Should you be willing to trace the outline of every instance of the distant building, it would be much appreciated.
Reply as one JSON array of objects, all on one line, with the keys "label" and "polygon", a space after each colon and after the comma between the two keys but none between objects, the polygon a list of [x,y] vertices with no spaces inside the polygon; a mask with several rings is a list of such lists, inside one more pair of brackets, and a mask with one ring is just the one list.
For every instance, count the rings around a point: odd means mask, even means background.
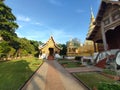
[{"label": "distant building", "polygon": [[79,56],[86,55],[84,56],[92,55],[94,51],[94,49],[93,42],[88,40],[86,40],[83,45],[80,44],[79,46],[75,46],[73,42],[71,41],[69,41],[69,44],[67,46],[67,56]]},{"label": "distant building", "polygon": [[49,60],[54,60],[55,53],[58,53],[59,54],[61,49],[62,48],[58,47],[54,40],[52,36],[49,38],[49,39],[44,45],[40,46],[39,47],[40,53],[40,57],[45,58]]},{"label": "distant building", "polygon": [[[97,42],[97,44],[102,46],[100,47],[102,48],[97,48],[102,50],[115,49],[120,49],[120,1],[106,0],[102,0],[101,3],[97,16],[95,20],[95,24],[94,22],[95,25],[92,31],[88,32],[87,39],[87,40],[91,40],[96,44]],[[102,47],[103,44],[104,47]],[[97,47],[95,46],[94,46],[95,48]]]},{"label": "distant building", "polygon": [[[76,47],[73,43],[72,41],[73,40],[69,41],[69,43],[67,47],[67,55],[70,56],[77,56],[84,55],[84,53],[89,54],[91,54],[94,50],[94,44],[92,40],[85,40],[84,44],[79,46],[80,47]],[[91,15],[89,28],[87,36],[89,36],[89,35],[92,31],[95,26],[94,24],[95,20],[94,15],[91,7]],[[95,50],[96,52],[96,49]]]},{"label": "distant building", "polygon": [[95,18],[91,7],[91,15],[89,29],[87,35],[86,41],[90,43],[91,43],[91,44],[94,48],[93,47],[95,53],[96,52],[100,51],[102,50],[98,48],[102,47],[103,49],[103,45],[96,43],[93,41],[89,39],[88,38],[92,32],[95,27]]},{"label": "distant building", "polygon": [[78,49],[74,44],[72,41],[73,40],[70,40],[67,46],[67,56],[74,56],[78,54],[77,49]]}]

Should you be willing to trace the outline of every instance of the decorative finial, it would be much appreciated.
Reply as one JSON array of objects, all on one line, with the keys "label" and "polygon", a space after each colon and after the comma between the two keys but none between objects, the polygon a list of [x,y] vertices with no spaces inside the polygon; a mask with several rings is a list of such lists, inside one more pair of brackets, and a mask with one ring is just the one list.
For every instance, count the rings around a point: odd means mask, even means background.
[{"label": "decorative finial", "polygon": [[91,6],[91,18],[95,18],[94,17],[93,11]]},{"label": "decorative finial", "polygon": [[51,37],[53,37],[53,33],[51,31],[50,36]]}]

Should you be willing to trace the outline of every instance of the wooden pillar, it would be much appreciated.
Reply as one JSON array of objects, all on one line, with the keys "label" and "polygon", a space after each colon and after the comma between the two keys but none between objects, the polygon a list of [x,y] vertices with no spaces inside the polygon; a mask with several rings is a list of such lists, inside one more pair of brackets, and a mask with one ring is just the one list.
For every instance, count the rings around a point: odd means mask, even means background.
[{"label": "wooden pillar", "polygon": [[101,27],[102,37],[104,48],[105,52],[106,51],[108,46],[107,47],[106,35],[105,37],[104,25],[103,20],[101,23]]},{"label": "wooden pillar", "polygon": [[97,52],[96,44],[93,40],[94,46],[94,52]]}]

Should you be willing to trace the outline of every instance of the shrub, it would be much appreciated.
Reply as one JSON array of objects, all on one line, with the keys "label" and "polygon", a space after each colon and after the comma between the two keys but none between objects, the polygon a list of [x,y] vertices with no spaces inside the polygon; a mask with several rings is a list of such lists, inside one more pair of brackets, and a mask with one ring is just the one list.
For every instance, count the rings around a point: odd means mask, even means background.
[{"label": "shrub", "polygon": [[103,72],[104,73],[112,75],[116,75],[118,74],[114,71],[109,69],[104,69]]},{"label": "shrub", "polygon": [[77,56],[76,55],[75,60],[81,60],[82,57],[81,56]]},{"label": "shrub", "polygon": [[120,90],[120,84],[116,83],[100,83],[98,86],[98,90]]}]

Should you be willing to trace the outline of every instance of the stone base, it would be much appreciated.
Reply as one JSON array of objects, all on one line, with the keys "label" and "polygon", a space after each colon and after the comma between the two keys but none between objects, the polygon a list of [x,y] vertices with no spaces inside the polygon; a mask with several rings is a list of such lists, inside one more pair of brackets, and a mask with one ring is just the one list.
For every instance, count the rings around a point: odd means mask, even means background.
[{"label": "stone base", "polygon": [[50,60],[54,60],[54,56],[50,55],[49,55],[47,59]]}]

